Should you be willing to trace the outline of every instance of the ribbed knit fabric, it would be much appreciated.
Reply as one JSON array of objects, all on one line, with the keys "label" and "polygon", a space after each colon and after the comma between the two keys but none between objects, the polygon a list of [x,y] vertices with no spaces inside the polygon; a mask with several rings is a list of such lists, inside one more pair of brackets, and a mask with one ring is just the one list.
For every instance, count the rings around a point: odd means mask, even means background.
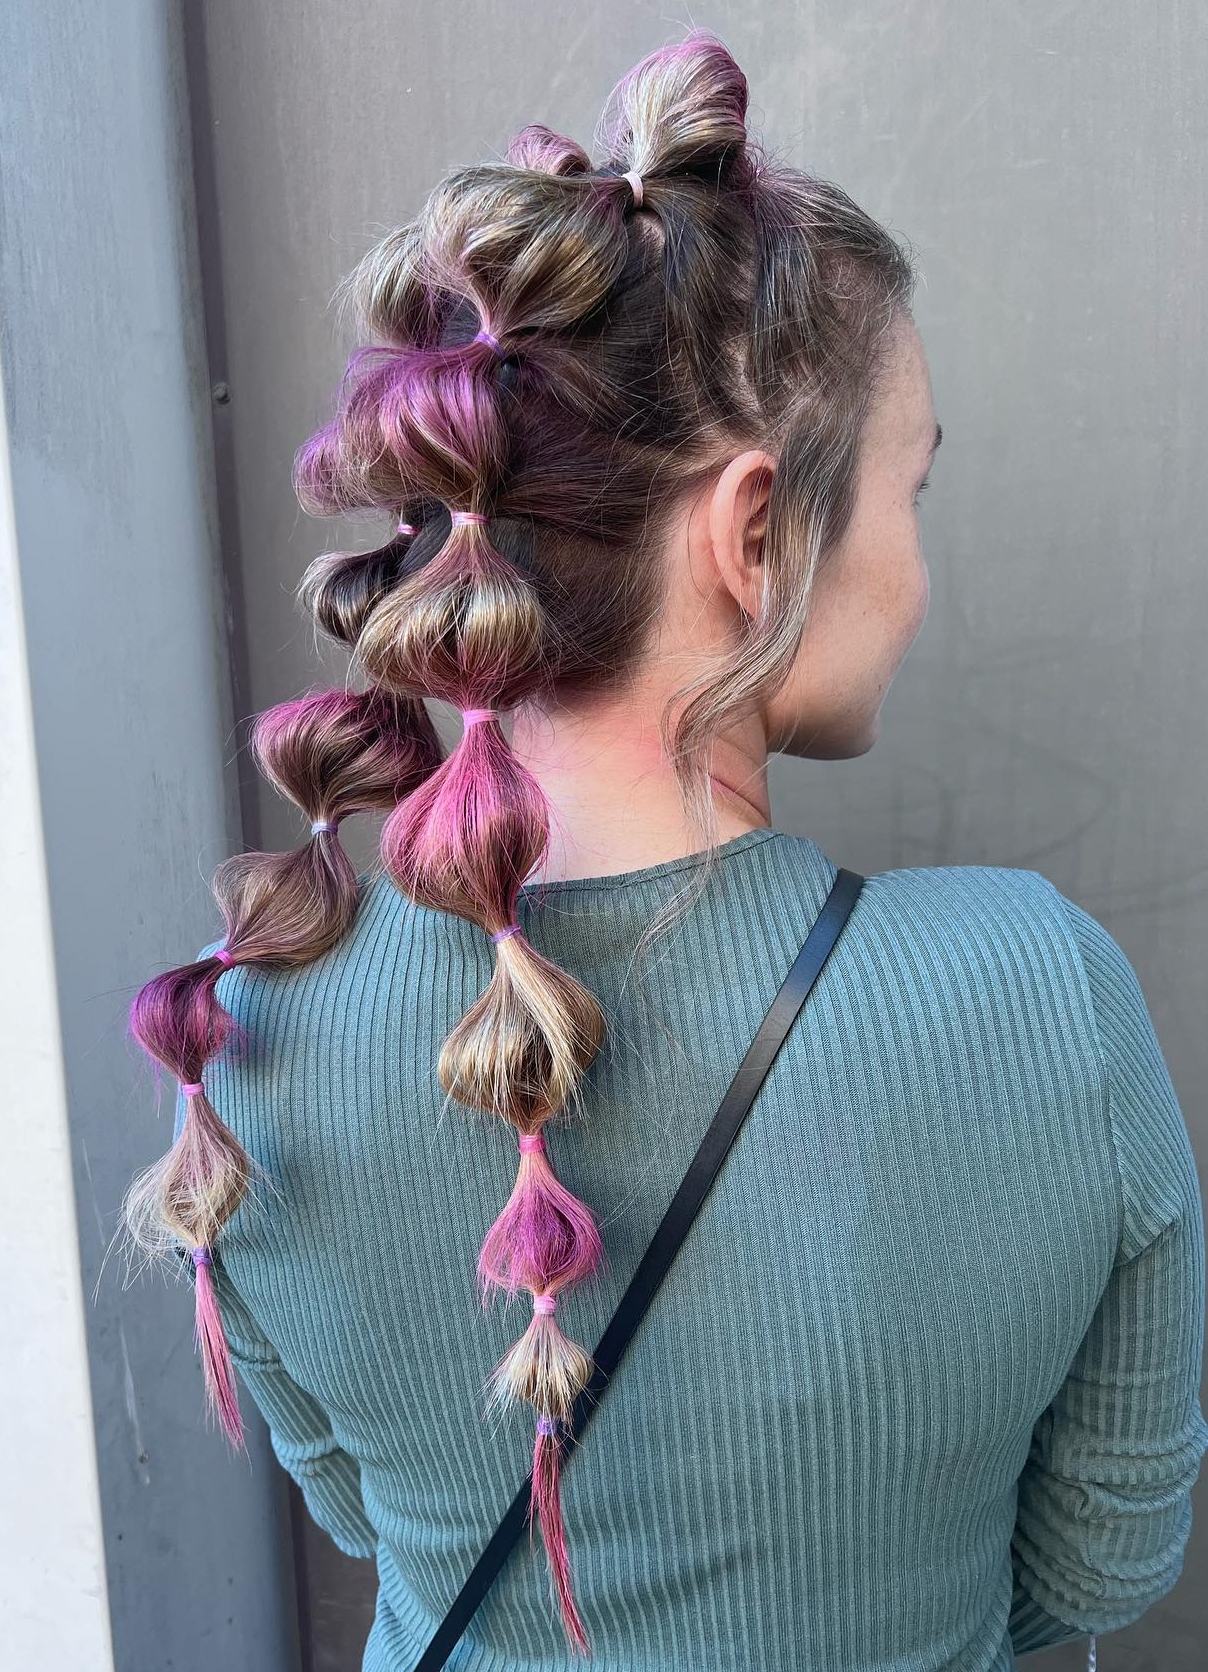
[{"label": "ribbed knit fabric", "polygon": [[[1135,973],[1111,935],[1035,870],[949,865],[873,875],[562,1480],[575,1589],[599,1672],[1001,1672],[1023,1650],[1131,1623],[1179,1578],[1207,1427],[1199,1401],[1205,1286],[1202,1200],[1187,1132]],[[433,1071],[441,1041],[488,981],[495,951],[476,926],[413,905],[375,874],[349,936],[302,971],[237,966],[219,979],[218,996],[248,1031],[251,1050],[206,1069],[213,1105],[281,1190],[243,1204],[218,1242],[214,1272],[239,1371],[314,1516],[344,1551],[377,1559],[381,1584],[363,1672],[409,1672],[528,1472],[534,1420],[526,1408],[491,1431],[481,1417],[484,1381],[531,1316],[529,1296],[481,1311],[473,1282],[478,1249],[516,1178],[516,1134],[496,1119],[443,1104]],[[636,969],[630,959],[640,931],[701,864],[697,856],[607,878],[526,887],[518,915],[530,940],[597,993],[611,1030],[586,1083],[586,1119],[546,1127],[557,1175],[600,1216],[609,1265],[597,1291],[570,1290],[558,1321],[590,1352],[668,1205],[731,1076],[829,891],[837,867],[814,843],[761,829],[724,844],[704,896]],[[448,1664],[461,1672],[558,1672],[575,1667],[550,1598],[543,1549],[523,1536]]]}]

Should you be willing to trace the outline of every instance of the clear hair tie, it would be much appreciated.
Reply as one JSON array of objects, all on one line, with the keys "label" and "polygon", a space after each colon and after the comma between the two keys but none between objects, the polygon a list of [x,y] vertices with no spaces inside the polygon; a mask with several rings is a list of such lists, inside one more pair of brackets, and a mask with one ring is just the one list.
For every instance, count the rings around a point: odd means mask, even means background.
[{"label": "clear hair tie", "polygon": [[486,514],[472,511],[455,510],[451,511],[451,521],[454,526],[461,524],[487,524],[490,519]]},{"label": "clear hair tie", "polygon": [[630,183],[633,194],[633,206],[639,209],[643,207],[644,198],[642,178],[637,171],[627,171],[623,177]]}]

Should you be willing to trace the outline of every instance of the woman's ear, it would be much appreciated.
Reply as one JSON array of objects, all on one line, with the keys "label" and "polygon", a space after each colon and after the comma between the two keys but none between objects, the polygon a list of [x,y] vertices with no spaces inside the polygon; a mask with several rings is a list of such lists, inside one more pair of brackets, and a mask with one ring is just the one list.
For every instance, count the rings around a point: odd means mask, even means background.
[{"label": "woman's ear", "polygon": [[769,500],[777,462],[773,456],[760,450],[747,450],[730,461],[717,480],[709,504],[708,531],[714,565],[720,579],[744,614],[750,617],[758,612],[763,591],[763,564]]}]

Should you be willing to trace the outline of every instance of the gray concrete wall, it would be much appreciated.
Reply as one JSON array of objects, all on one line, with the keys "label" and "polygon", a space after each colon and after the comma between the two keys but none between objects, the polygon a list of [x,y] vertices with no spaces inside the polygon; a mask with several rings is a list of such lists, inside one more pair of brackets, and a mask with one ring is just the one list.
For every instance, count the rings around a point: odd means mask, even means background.
[{"label": "gray concrete wall", "polygon": [[[916,244],[925,274],[915,313],[928,346],[945,441],[922,512],[933,589],[928,620],[889,697],[878,747],[853,764],[781,763],[775,774],[776,818],[863,872],[905,864],[984,862],[1037,867],[1112,927],[1138,966],[1204,1158],[1206,960],[1204,670],[1201,642],[1208,606],[1206,441],[1204,128],[1208,33],[1200,0],[1160,5],[936,4],[931,0],[714,0],[689,15],[722,34],[751,78],[754,122],[793,159],[832,177]],[[292,451],[326,412],[347,349],[326,306],[335,283],[381,230],[410,216],[445,167],[497,154],[525,121],[542,120],[588,143],[603,94],[636,58],[680,32],[680,18],[651,0],[501,6],[476,0],[430,9],[362,1],[212,0],[205,13],[212,123],[202,137],[215,184],[229,404],[219,415],[234,463],[232,561],[245,602],[239,700],[249,713],[302,689],[322,665],[289,596],[310,556],[358,530],[325,528],[299,516],[288,484]],[[1104,1648],[1113,1667],[1192,1667],[1207,1633],[1208,1526],[1195,1532],[1185,1581],[1172,1597]],[[367,1624],[371,1588],[362,1565],[344,1562],[320,1534],[310,1541],[319,1666],[347,1666]],[[297,841],[294,818],[253,786],[268,845]]]},{"label": "gray concrete wall", "polygon": [[262,1421],[250,1424],[250,1458],[234,1459],[217,1429],[206,1425],[189,1283],[129,1275],[113,1236],[128,1179],[171,1144],[174,1097],[126,1034],[127,1005],[149,975],[188,958],[215,932],[216,912],[204,878],[242,840],[231,756],[226,594],[219,565],[180,13],[149,0],[115,0],[103,7],[33,0],[0,9],[0,684],[0,923],[0,1057],[5,1067],[5,1158],[0,1173],[0,1329],[9,1355],[0,1382],[0,1665],[48,1672],[271,1671],[297,1666],[298,1643],[284,1492]]}]

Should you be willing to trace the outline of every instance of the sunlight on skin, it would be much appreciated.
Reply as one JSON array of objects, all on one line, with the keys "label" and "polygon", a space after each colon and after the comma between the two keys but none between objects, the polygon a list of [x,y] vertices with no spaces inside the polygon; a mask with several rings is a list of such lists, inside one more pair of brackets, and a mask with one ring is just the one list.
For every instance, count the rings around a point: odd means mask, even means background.
[{"label": "sunlight on skin", "polygon": [[[605,876],[697,852],[701,841],[684,820],[675,779],[661,748],[657,718],[672,692],[737,639],[744,611],[755,609],[774,455],[748,449],[721,467],[713,490],[685,512],[668,545],[668,596],[650,653],[625,689],[549,713],[516,715],[513,750],[538,780],[551,804],[551,849],[543,878]],[[919,539],[916,499],[939,441],[924,344],[908,315],[898,322],[892,366],[864,432],[856,509],[841,546],[831,553],[815,583],[810,620],[790,677],[765,707],[729,730],[715,744],[713,770],[721,842],[771,822],[766,767],[770,750],[819,759],[853,758],[869,751],[879,735],[881,704],[928,610],[929,578]]]}]

